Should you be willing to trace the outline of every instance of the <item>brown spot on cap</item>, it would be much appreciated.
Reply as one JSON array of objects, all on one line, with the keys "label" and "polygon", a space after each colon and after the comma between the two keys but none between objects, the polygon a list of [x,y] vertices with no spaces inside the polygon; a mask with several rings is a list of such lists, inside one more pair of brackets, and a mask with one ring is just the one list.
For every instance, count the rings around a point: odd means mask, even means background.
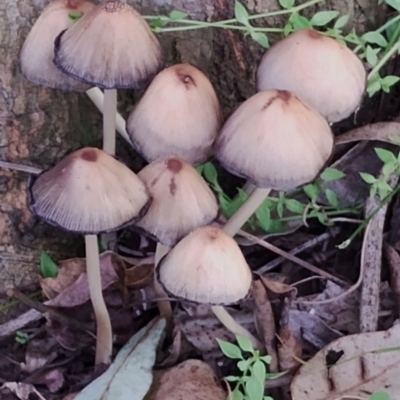
[{"label": "brown spot on cap", "polygon": [[307,31],[309,37],[313,39],[319,39],[324,36],[323,35],[317,31],[312,29],[310,29],[309,31],[308,29],[308,33]]},{"label": "brown spot on cap", "polygon": [[216,240],[218,236],[218,229],[211,227],[210,229],[209,227],[208,236],[209,240],[212,241]]},{"label": "brown spot on cap", "polygon": [[169,170],[174,173],[179,173],[183,166],[182,162],[178,159],[174,158],[169,158],[166,163]]},{"label": "brown spot on cap", "polygon": [[101,6],[104,11],[109,13],[113,13],[118,12],[124,9],[125,8],[125,4],[118,1],[110,1],[103,3]]},{"label": "brown spot on cap", "polygon": [[196,87],[196,83],[194,79],[191,74],[186,71],[186,68],[182,67],[180,67],[176,69],[176,74],[177,76],[180,80],[183,83],[187,86],[191,86],[191,85]]},{"label": "brown spot on cap", "polygon": [[284,101],[284,102],[288,102],[292,96],[291,92],[290,92],[286,90],[278,90],[277,98],[278,98]]},{"label": "brown spot on cap", "polygon": [[95,150],[91,149],[86,149],[88,150],[84,150],[81,154],[81,158],[86,161],[93,162],[95,162],[97,159],[97,155]]},{"label": "brown spot on cap", "polygon": [[67,0],[67,4],[66,2],[67,8],[73,9],[77,9],[80,4],[81,6],[82,0]]},{"label": "brown spot on cap", "polygon": [[172,178],[169,185],[170,194],[173,196],[175,195],[177,187],[175,181],[175,180],[176,179]]}]

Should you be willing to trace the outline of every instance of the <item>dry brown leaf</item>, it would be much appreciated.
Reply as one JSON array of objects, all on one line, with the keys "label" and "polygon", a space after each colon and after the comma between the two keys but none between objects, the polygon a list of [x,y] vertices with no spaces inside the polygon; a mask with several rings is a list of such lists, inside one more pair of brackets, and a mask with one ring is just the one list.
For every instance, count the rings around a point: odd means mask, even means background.
[{"label": "dry brown leaf", "polygon": [[57,341],[52,338],[45,338],[47,339],[35,340],[35,339],[28,342],[27,349],[25,355],[25,363],[21,363],[21,369],[26,372],[31,373],[43,367],[47,364],[51,362],[58,356]]},{"label": "dry brown leaf", "polygon": [[268,289],[271,292],[278,295],[287,294],[293,292],[294,292],[294,297],[295,297],[297,293],[297,289],[294,287],[270,278],[260,275],[260,279],[263,284],[267,290]]},{"label": "dry brown leaf", "polygon": [[360,127],[345,133],[345,134],[339,136],[335,141],[336,145],[346,143],[357,141],[364,141],[375,140],[393,143],[391,138],[396,136],[400,136],[400,122],[379,122],[376,123]]},{"label": "dry brown leaf", "polygon": [[18,399],[23,400],[29,400],[31,394],[35,394],[40,400],[45,400],[45,399],[35,388],[32,384],[25,383],[19,382],[8,382],[4,384],[3,385],[0,389],[8,389],[18,397]]},{"label": "dry brown leaf", "polygon": [[[302,366],[292,382],[291,389],[293,400],[334,400],[348,396],[365,398],[367,394],[377,391],[385,391],[393,399],[397,399],[400,392],[400,351],[398,347],[400,342],[400,325],[397,325],[387,331],[361,334],[347,336],[334,341],[317,353],[306,365]],[[327,367],[327,359],[335,360],[329,364],[335,364],[331,367]]]},{"label": "dry brown leaf", "polygon": [[132,289],[137,290],[141,289],[149,285],[153,281],[154,271],[154,265],[144,264],[146,265],[136,265],[130,268],[126,269],[126,286]]},{"label": "dry brown leaf", "polygon": [[302,344],[300,340],[290,331],[288,327],[282,327],[279,333],[280,344],[278,344],[278,348],[279,368],[280,371],[290,370],[296,368],[301,364],[297,359],[301,359],[302,355]]},{"label": "dry brown leaf", "polygon": [[164,372],[157,376],[148,394],[146,395],[145,400],[226,400],[226,394],[217,383],[213,371],[209,365],[199,360],[188,360],[173,368]]}]

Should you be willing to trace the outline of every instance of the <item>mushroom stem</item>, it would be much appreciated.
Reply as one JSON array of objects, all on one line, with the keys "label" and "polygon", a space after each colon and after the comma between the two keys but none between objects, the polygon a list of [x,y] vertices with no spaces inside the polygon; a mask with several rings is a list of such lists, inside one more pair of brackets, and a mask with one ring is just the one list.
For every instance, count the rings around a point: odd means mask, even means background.
[{"label": "mushroom stem", "polygon": [[251,333],[238,323],[235,320],[226,310],[223,306],[217,306],[213,305],[215,306],[211,306],[211,309],[215,315],[224,326],[235,335],[243,336],[247,338],[251,341],[254,348],[260,350],[264,348],[261,342],[255,337]]},{"label": "mushroom stem", "polygon": [[104,300],[102,292],[101,275],[100,271],[99,252],[96,235],[85,235],[86,259],[88,283],[90,295],[96,319],[96,325],[97,329],[96,336],[96,349],[95,364],[109,364],[111,360],[112,348],[112,331],[110,319]]},{"label": "mushroom stem", "polygon": [[235,235],[263,202],[270,192],[272,190],[268,188],[256,188],[249,196],[245,202],[233,215],[227,222],[223,228],[223,229],[228,235],[233,236]]},{"label": "mushroom stem", "polygon": [[[172,327],[172,310],[170,302],[167,300],[159,300],[159,298],[164,299],[169,296],[164,290],[159,282],[158,282],[156,274],[154,274],[154,287],[157,298],[157,303],[160,314],[162,316],[166,319],[167,326]],[[170,247],[162,244],[161,243],[157,243],[155,255],[155,268],[162,258],[170,251]]]},{"label": "mushroom stem", "polygon": [[103,150],[111,155],[115,155],[116,139],[116,132],[115,134],[116,126],[117,98],[117,89],[112,89],[110,90],[104,90],[103,118]]}]

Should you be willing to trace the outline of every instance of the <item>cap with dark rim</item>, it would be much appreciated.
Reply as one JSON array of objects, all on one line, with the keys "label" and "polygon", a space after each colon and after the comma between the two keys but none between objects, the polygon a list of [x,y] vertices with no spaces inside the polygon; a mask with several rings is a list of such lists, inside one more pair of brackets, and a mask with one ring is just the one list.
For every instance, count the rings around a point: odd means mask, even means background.
[{"label": "cap with dark rim", "polygon": [[139,102],[128,118],[127,125],[127,131],[136,149],[149,162],[162,158],[172,156],[180,157],[191,164],[199,164],[209,159],[212,154],[212,146],[220,128],[222,120],[220,106],[214,90],[208,78],[196,68],[188,64],[177,64],[162,71],[156,76]]},{"label": "cap with dark rim", "polygon": [[32,181],[29,189],[30,195],[30,207],[33,213],[48,222],[68,231],[85,234],[94,234],[116,230],[124,226],[137,221],[147,210],[149,203],[149,197],[144,184],[131,170],[108,154],[96,148],[84,148],[73,153],[66,157],[54,167],[44,172]]},{"label": "cap with dark rim", "polygon": [[116,1],[107,1],[98,5],[78,21],[69,29],[61,33],[57,38],[55,44],[55,64],[65,73],[83,81],[105,89],[124,88],[136,88],[141,86],[157,73],[162,62],[161,46],[149,27],[140,14],[127,4]]},{"label": "cap with dark rim", "polygon": [[214,195],[204,180],[192,166],[179,158],[170,158],[154,161],[139,172],[138,176],[145,184],[152,199],[152,203],[144,216],[136,225],[150,234],[163,244],[168,246],[172,246],[183,237],[200,226],[207,225],[217,218],[218,212],[218,205]]},{"label": "cap with dark rim", "polygon": [[21,50],[20,59],[21,68],[22,72],[27,79],[36,84],[58,89],[69,91],[87,91],[91,86],[81,82],[61,72],[53,63],[54,53],[54,42],[59,33],[73,25],[73,19],[71,19],[70,14],[78,16],[84,15],[95,6],[93,3],[82,0],[54,0],[43,11],[33,26],[27,37]]},{"label": "cap with dark rim", "polygon": [[331,122],[339,121],[347,117],[356,110],[361,102],[366,86],[366,72],[362,62],[349,48],[333,39],[311,29],[303,29],[293,33],[270,48],[265,54],[259,66],[257,73],[257,87],[259,91],[273,89],[289,90],[301,99],[312,106]]},{"label": "cap with dark rim", "polygon": [[326,120],[316,111],[302,102],[294,95],[287,91],[270,90],[257,93],[242,104],[227,120],[216,143],[216,156],[224,167],[236,175],[246,178],[258,187],[270,188],[278,190],[288,190],[313,180],[329,159],[333,150],[334,139],[330,128]]},{"label": "cap with dark rim", "polygon": [[252,280],[252,274],[236,242],[219,228],[211,226],[205,226],[197,229],[181,240],[161,261],[157,267],[157,275],[159,281],[166,291],[175,297],[199,303],[214,304],[232,304],[238,302],[246,296],[250,288]]}]

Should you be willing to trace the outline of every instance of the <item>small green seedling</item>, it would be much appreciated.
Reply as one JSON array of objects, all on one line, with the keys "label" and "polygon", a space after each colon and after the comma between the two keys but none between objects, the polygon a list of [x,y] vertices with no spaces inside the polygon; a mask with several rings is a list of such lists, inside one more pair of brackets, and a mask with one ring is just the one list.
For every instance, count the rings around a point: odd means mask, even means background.
[{"label": "small green seedling", "polygon": [[15,337],[15,341],[20,344],[26,344],[26,343],[28,340],[28,334],[24,332],[20,331],[16,331]]},{"label": "small green seedling", "polygon": [[[228,400],[273,400],[272,397],[264,395],[264,390],[265,381],[278,378],[287,372],[277,373],[267,373],[267,368],[271,361],[271,356],[260,356],[259,351],[254,349],[249,339],[240,336],[236,336],[238,346],[229,342],[223,340],[217,339],[220,348],[223,354],[230,359],[237,360],[237,367],[241,373],[241,376],[226,376],[226,381],[231,382],[235,385],[231,393],[228,397]],[[245,358],[244,353],[248,353]]]},{"label": "small green seedling", "polygon": [[41,255],[40,256],[40,270],[42,277],[47,278],[53,278],[57,276],[58,272],[58,268],[56,264],[55,263],[45,251],[42,251]]},{"label": "small green seedling", "polygon": [[368,400],[390,400],[390,396],[385,392],[381,391],[377,392],[375,392],[371,394],[368,398]]}]

